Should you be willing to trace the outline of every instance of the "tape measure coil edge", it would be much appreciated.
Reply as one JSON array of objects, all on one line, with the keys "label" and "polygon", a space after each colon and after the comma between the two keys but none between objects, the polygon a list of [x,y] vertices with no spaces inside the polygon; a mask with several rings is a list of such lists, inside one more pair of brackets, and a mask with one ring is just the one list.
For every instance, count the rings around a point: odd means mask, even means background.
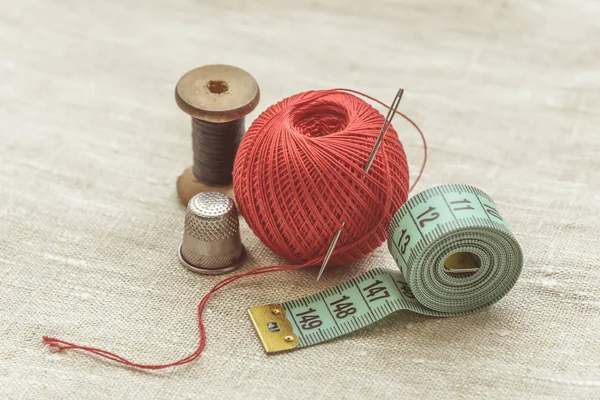
[{"label": "tape measure coil edge", "polygon": [[[434,187],[423,191],[409,199],[396,213],[392,219],[388,232],[388,247],[409,286],[420,303],[432,310],[456,315],[475,311],[495,303],[511,290],[520,275],[523,263],[522,249],[499,212],[494,200],[485,192],[472,186],[463,184],[448,184]],[[444,262],[449,256],[462,252],[476,255],[479,266],[478,271],[473,274],[449,274]],[[411,240],[417,243],[410,247]]]}]

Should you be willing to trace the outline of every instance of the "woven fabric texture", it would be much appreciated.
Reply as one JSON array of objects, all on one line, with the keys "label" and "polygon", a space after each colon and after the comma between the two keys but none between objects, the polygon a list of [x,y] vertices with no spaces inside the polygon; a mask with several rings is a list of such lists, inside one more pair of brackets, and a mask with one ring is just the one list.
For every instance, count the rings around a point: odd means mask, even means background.
[{"label": "woven fabric texture", "polygon": [[[600,3],[582,0],[478,1],[441,0],[289,2],[279,1],[106,0],[100,1],[4,1],[0,6],[0,348],[0,398],[15,399],[256,399],[454,398],[459,399],[600,399],[600,242],[597,226],[600,221]],[[469,183],[492,195],[525,251],[525,267],[514,289],[499,303],[475,315],[442,319],[401,312],[353,335],[299,351],[266,357],[248,318],[246,307],[308,295],[351,278],[368,268],[395,266],[385,246],[353,266],[328,269],[318,283],[315,269],[263,275],[245,279],[215,295],[206,312],[208,343],[205,353],[194,363],[168,370],[141,373],[79,352],[51,353],[41,342],[42,334],[104,348],[140,362],[167,363],[187,355],[197,344],[196,304],[219,278],[194,275],[179,265],[177,258],[185,213],[176,196],[175,179],[191,162],[190,120],[175,104],[172,91],[179,77],[190,68],[209,63],[236,64],[253,74],[261,86],[262,102],[248,120],[283,97],[311,89],[350,87],[389,102],[400,85],[407,90],[400,108],[421,125],[430,143],[430,159],[418,191],[443,183]],[[242,270],[283,262],[259,242],[242,220],[242,237],[250,255]],[[395,123],[414,174],[421,162],[420,140],[409,124],[398,118]]]}]

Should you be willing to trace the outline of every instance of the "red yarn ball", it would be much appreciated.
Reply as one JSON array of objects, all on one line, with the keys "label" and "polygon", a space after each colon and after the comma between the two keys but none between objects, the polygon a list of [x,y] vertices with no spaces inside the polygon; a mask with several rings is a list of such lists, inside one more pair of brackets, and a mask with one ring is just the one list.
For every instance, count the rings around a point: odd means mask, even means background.
[{"label": "red yarn ball", "polygon": [[409,175],[405,152],[395,130],[390,127],[366,177],[363,170],[384,121],[383,115],[366,102],[353,95],[335,90],[305,92],[287,98],[267,109],[252,124],[241,142],[234,165],[234,190],[239,209],[250,227],[263,243],[274,252],[295,264],[319,263],[323,260],[335,231],[346,221],[337,246],[329,265],[349,264],[365,257],[385,241],[389,224],[393,215],[407,199]]}]

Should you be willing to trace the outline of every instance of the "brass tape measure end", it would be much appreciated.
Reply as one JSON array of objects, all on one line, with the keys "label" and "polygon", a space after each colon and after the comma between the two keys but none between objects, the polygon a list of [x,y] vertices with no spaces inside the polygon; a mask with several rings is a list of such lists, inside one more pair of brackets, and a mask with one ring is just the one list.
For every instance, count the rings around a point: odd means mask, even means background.
[{"label": "brass tape measure end", "polygon": [[291,322],[286,317],[286,310],[278,304],[268,304],[266,305],[256,306],[248,309],[249,314],[255,328],[264,348],[266,353],[274,353],[293,349],[297,347],[299,343],[299,339],[293,331]]}]

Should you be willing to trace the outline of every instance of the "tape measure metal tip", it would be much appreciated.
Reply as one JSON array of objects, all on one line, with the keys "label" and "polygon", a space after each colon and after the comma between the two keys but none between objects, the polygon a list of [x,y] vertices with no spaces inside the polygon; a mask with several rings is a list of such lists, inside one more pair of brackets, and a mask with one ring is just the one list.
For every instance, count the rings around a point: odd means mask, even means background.
[{"label": "tape measure metal tip", "polygon": [[256,306],[248,309],[249,314],[255,328],[262,343],[266,353],[273,353],[290,350],[296,348],[299,344],[299,338],[293,331],[291,322],[287,319],[285,310],[280,304],[268,304],[266,305]]}]

